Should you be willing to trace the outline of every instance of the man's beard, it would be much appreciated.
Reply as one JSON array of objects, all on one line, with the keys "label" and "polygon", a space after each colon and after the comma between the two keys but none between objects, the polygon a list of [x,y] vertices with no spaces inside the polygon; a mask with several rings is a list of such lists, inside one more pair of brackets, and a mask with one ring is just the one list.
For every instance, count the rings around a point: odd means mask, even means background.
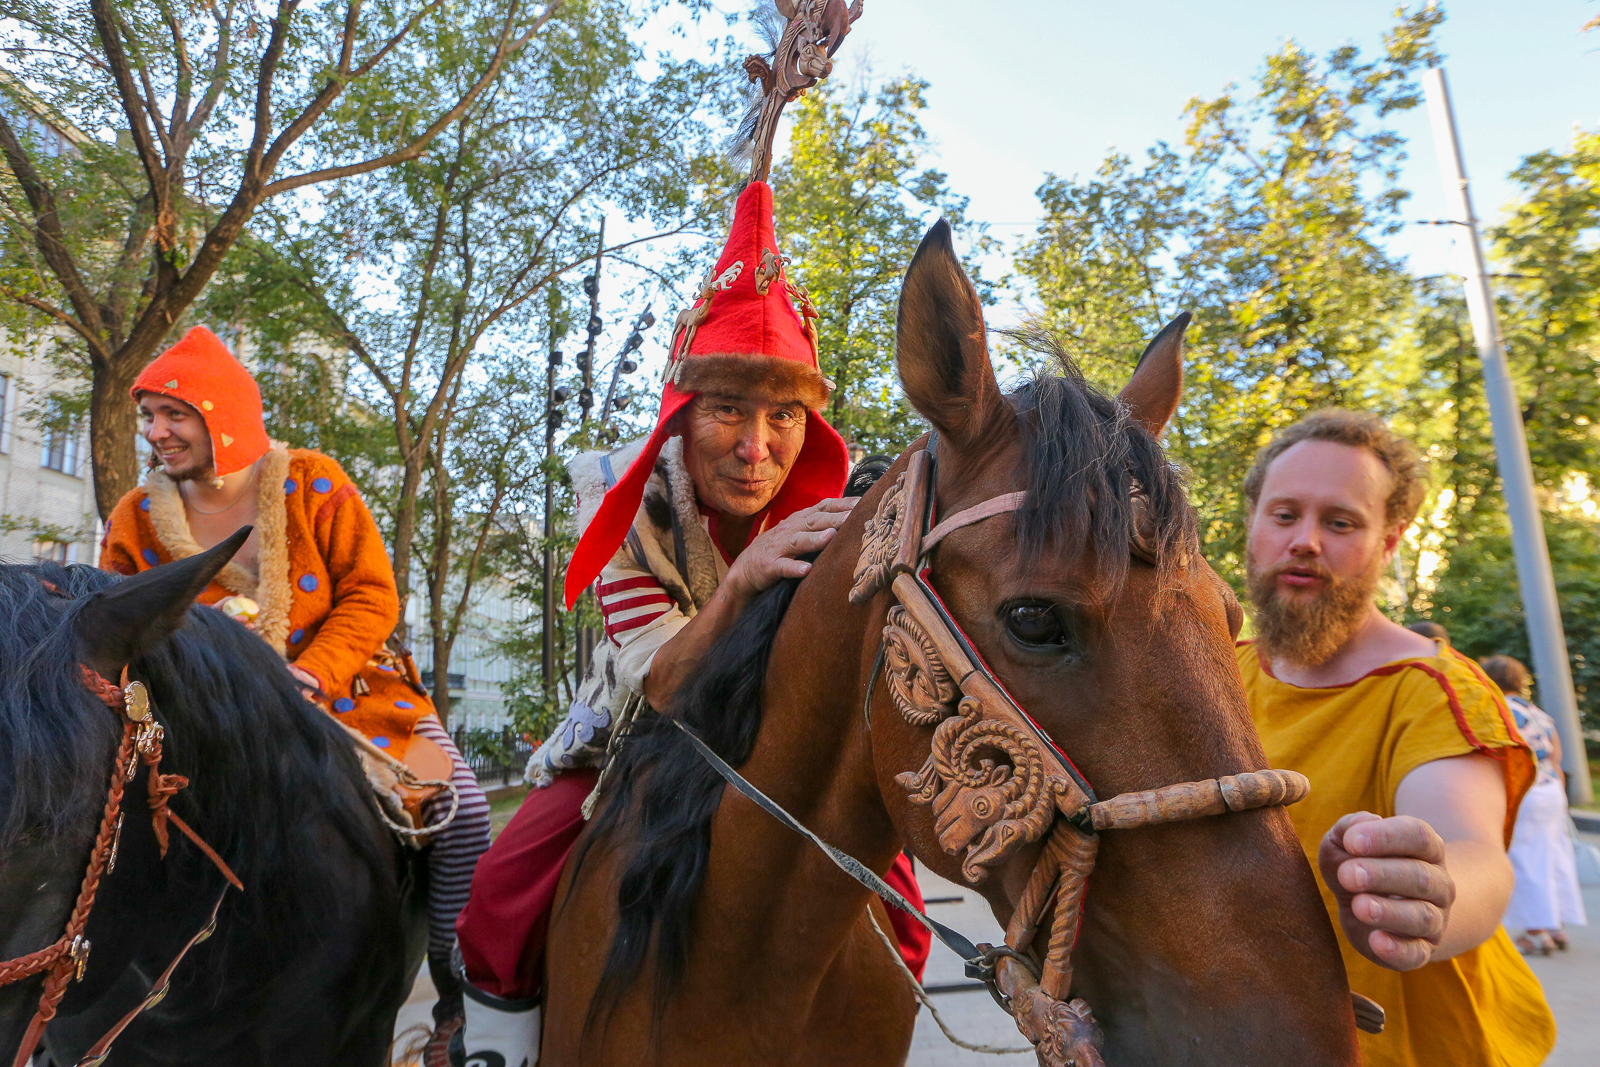
[{"label": "man's beard", "polygon": [[210,466],[194,467],[181,470],[175,473],[171,473],[167,476],[174,482],[182,482],[195,481],[214,478]]},{"label": "man's beard", "polygon": [[[1382,555],[1376,556],[1365,572],[1351,579],[1340,579],[1318,561],[1297,561],[1258,572],[1253,557],[1247,554],[1247,574],[1250,598],[1254,607],[1253,620],[1259,643],[1270,658],[1279,659],[1304,667],[1317,667],[1331,660],[1347,643],[1373,604],[1383,569]],[[1315,597],[1298,596],[1288,600],[1279,595],[1278,576],[1291,566],[1308,569],[1327,583]]]}]

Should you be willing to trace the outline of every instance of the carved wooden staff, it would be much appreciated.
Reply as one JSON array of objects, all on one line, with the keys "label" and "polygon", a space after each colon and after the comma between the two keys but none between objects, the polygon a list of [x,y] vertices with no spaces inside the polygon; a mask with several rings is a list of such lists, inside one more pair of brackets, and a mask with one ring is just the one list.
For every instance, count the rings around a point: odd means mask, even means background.
[{"label": "carved wooden staff", "polygon": [[863,11],[863,0],[857,0],[847,8],[843,0],[774,0],[777,9],[788,21],[771,60],[755,54],[746,59],[743,66],[751,81],[762,83],[762,102],[754,133],[750,181],[766,181],[770,175],[772,145],[779,116],[785,104],[794,100],[831,73],[831,59]]}]

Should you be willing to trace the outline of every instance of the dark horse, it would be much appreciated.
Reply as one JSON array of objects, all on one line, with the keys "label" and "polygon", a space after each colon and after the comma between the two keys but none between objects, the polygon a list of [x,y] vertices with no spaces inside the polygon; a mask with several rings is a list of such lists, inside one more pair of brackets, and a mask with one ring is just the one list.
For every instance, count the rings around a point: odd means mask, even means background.
[{"label": "dark horse", "polygon": [[[147,687],[166,736],[162,770],[191,780],[170,806],[219,853],[245,886],[225,895],[214,936],[195,947],[176,969],[168,994],[117,1038],[107,1065],[227,1065],[231,1067],[375,1067],[386,1062],[394,1021],[423,952],[424,920],[416,885],[422,866],[384,827],[347,738],[327,715],[305,701],[281,661],[261,640],[218,611],[190,606],[243,539],[238,536],[205,553],[122,580],[86,567],[0,565],[0,961],[38,950],[60,936],[79,889],[106,796],[121,725],[84,683],[80,663],[115,681],[123,665]],[[144,767],[123,793],[124,822],[114,870],[103,877],[86,932],[92,947],[82,980],[71,986],[45,1036],[46,1064],[73,1065],[103,1032],[145,997],[157,975],[205,921],[224,883],[220,873],[187,838],[173,832],[169,854],[161,859],[147,809]],[[40,977],[0,988],[0,1050],[8,1066],[40,999]]]},{"label": "dark horse", "polygon": [[[1240,606],[1200,554],[1184,487],[1155,440],[1179,403],[1182,322],[1156,337],[1118,401],[1093,391],[1069,365],[1002,396],[990,363],[980,305],[940,222],[925,239],[904,280],[898,319],[898,369],[907,397],[940,434],[936,497],[941,517],[1011,491],[1027,493],[1021,509],[956,531],[938,545],[932,584],[994,673],[1105,796],[1265,768],[1233,656]],[[911,992],[871,922],[889,927],[881,904],[815,849],[725,784],[667,719],[646,714],[622,749],[597,815],[564,875],[550,932],[542,1067],[583,1064],[890,1065],[904,1063],[916,1010]],[[1274,808],[1104,834],[1076,949],[1072,995],[1086,998],[1104,1029],[1105,1060],[1112,1065],[1351,1064],[1358,1061],[1350,996],[1336,941],[1286,811]],[[802,582],[781,585],[757,600],[670,710],[805,825],[882,873],[903,847],[944,877],[961,880],[958,860],[941,850],[929,806],[913,803],[897,778],[928,760],[934,727],[908,722],[872,669],[891,600],[885,591],[857,607],[848,597],[866,523],[909,456],[903,456],[860,505]],[[978,887],[1005,925],[1041,849],[1022,847]]]}]

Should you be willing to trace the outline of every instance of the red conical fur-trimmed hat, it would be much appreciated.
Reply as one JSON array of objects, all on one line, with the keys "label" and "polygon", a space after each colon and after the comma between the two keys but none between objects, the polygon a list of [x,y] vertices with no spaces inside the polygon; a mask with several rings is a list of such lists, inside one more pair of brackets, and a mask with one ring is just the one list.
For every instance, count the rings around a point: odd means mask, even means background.
[{"label": "red conical fur-trimmed hat", "polygon": [[249,371],[238,362],[215,333],[202,326],[194,327],[142,371],[130,391],[135,399],[144,391],[173,397],[195,408],[203,418],[212,442],[214,471],[218,477],[242,470],[266,453],[272,445],[265,429],[261,392]]},{"label": "red conical fur-trimmed hat", "polygon": [[714,270],[703,280],[695,304],[677,318],[657,425],[644,449],[607,495],[575,548],[565,579],[565,598],[569,609],[616,552],[633,524],[647,481],[665,442],[680,432],[673,419],[695,395],[704,392],[803,404],[809,411],[802,450],[769,508],[769,524],[843,491],[850,463],[843,438],[819,415],[834,385],[820,373],[816,346],[815,311],[804,289],[790,282],[774,233],[772,187],[755,180],[740,194],[727,241]]}]

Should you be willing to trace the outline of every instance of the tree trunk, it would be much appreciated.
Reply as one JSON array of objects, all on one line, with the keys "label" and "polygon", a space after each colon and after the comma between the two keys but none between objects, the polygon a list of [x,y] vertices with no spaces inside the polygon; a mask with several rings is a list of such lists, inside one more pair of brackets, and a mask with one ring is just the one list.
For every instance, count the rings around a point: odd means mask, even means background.
[{"label": "tree trunk", "polygon": [[107,519],[122,497],[137,486],[139,478],[136,442],[139,426],[136,407],[128,392],[146,362],[145,353],[131,353],[125,348],[114,355],[109,366],[97,362],[92,371],[90,417],[90,449],[97,509],[102,520]]},{"label": "tree trunk", "polygon": [[[395,527],[392,552],[392,562],[398,595],[401,606],[400,627],[402,639],[411,641],[405,609],[411,595],[410,580],[410,561],[415,535],[416,513],[416,496],[420,481],[423,457],[420,449],[412,449],[415,453],[403,451],[404,469],[401,488],[395,515]],[[398,418],[405,418],[404,411],[397,406]]]}]

